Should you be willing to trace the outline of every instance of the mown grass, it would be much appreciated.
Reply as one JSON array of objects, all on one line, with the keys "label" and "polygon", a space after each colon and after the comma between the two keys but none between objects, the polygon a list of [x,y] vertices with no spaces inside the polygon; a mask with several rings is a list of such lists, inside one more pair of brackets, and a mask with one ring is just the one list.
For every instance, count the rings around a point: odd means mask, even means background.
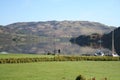
[{"label": "mown grass", "polygon": [[75,80],[76,77],[80,74],[86,77],[87,79],[92,77],[96,77],[96,80],[102,80],[102,78],[107,77],[108,79],[109,80],[120,80],[120,62],[118,61],[66,61],[64,62],[43,62],[31,63],[27,63],[11,64],[0,64],[0,80]]}]

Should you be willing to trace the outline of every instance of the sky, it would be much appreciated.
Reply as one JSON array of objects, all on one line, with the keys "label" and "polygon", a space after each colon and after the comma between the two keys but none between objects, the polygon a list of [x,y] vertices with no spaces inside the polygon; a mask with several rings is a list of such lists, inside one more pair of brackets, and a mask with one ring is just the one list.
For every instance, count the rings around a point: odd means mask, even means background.
[{"label": "sky", "polygon": [[120,26],[120,0],[0,0],[0,25],[7,25],[12,23],[21,22],[30,22],[35,21],[33,22],[46,21],[56,20],[59,21],[67,20],[78,21],[84,21],[99,22],[106,25],[112,26],[116,26],[116,27]]}]

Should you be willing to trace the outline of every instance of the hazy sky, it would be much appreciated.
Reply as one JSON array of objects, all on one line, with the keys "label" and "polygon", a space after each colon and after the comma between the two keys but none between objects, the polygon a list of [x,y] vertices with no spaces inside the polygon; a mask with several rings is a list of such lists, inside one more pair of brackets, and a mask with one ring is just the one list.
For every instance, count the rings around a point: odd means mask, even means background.
[{"label": "hazy sky", "polygon": [[70,20],[77,21],[75,20],[86,21],[93,21],[98,22],[111,26],[120,26],[120,0],[0,0],[0,25],[5,25],[16,22],[22,22],[39,21],[45,21],[56,20],[60,21],[65,20]]}]

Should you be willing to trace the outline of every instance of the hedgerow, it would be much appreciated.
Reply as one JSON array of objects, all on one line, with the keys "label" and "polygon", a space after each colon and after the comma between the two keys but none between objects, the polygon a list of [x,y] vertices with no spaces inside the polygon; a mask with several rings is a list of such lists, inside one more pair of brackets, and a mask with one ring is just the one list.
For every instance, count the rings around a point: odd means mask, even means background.
[{"label": "hedgerow", "polygon": [[0,64],[11,63],[26,63],[35,62],[39,62],[54,61],[120,61],[120,57],[116,57],[104,56],[103,57],[97,56],[61,56],[57,55],[59,56],[55,56],[51,58],[47,57],[41,57],[31,58],[25,57],[27,58],[1,58],[0,60]]}]

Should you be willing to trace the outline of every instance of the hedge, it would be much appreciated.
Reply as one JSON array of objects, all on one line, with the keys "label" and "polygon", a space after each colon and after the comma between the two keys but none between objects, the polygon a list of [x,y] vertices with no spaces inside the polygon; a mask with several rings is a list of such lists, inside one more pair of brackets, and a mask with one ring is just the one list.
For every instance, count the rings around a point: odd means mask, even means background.
[{"label": "hedge", "polygon": [[120,61],[120,57],[116,57],[104,56],[103,57],[97,56],[61,56],[57,55],[59,56],[55,56],[51,58],[47,57],[41,57],[31,58],[25,57],[27,58],[1,58],[0,60],[0,64],[9,63],[25,63],[36,62],[40,62],[55,61]]}]

